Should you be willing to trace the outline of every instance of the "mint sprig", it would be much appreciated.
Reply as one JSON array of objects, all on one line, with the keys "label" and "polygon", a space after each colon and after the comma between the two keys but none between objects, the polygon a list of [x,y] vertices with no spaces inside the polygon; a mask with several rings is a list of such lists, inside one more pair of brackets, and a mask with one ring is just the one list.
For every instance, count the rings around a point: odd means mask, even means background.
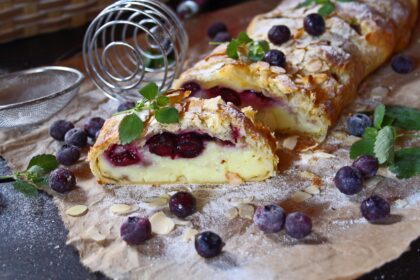
[{"label": "mint sprig", "polygon": [[28,196],[35,196],[38,192],[38,191],[48,184],[48,173],[60,166],[54,155],[48,154],[42,154],[33,157],[30,161],[25,171],[15,172],[11,175],[7,176],[1,176],[0,179],[7,180],[14,180],[13,185],[14,189]]},{"label": "mint sprig", "polygon": [[369,127],[365,129],[362,139],[354,143],[350,149],[350,158],[354,159],[361,155],[373,155],[378,159],[379,163],[388,166],[391,172],[395,173],[398,178],[409,178],[413,176],[420,175],[420,147],[404,148],[397,150],[395,143],[397,138],[402,136],[419,137],[419,133],[407,133],[407,130],[412,131],[420,131],[420,110],[418,109],[401,106],[385,106],[381,104],[376,107],[373,116],[373,127]]},{"label": "mint sprig", "polygon": [[[226,53],[228,57],[236,60],[240,59],[240,57],[244,57],[253,62],[261,61],[264,57],[265,53],[269,50],[269,43],[265,40],[259,40],[259,41],[251,39],[245,32],[240,32],[237,37],[232,39],[228,44],[226,49]],[[217,42],[209,42],[213,45],[222,44]]]},{"label": "mint sprig", "polygon": [[158,122],[167,124],[179,122],[179,115],[177,110],[173,107],[169,105],[169,98],[159,91],[157,84],[153,82],[149,83],[139,90],[139,94],[144,98],[137,102],[134,108],[117,114],[125,114],[118,127],[119,137],[120,144],[129,144],[140,136],[144,129],[144,123],[140,117],[136,114],[144,110],[150,110],[154,115]]},{"label": "mint sprig", "polygon": [[[335,9],[336,8],[335,3],[330,0],[305,0],[297,5],[294,9],[297,9],[310,6],[313,4],[320,5],[318,12],[321,16],[325,17],[331,14]],[[344,2],[342,3],[348,2],[352,2],[355,0],[336,0],[336,2]]]}]

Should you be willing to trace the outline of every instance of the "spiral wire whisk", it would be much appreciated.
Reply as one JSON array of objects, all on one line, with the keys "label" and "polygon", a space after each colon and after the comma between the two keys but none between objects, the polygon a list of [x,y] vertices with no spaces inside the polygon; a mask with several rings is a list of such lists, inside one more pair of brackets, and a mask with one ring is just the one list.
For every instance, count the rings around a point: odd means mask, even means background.
[{"label": "spiral wire whisk", "polygon": [[92,22],[86,32],[83,45],[83,59],[87,73],[96,86],[111,98],[123,101],[138,99],[137,91],[141,84],[153,81],[157,83],[161,91],[169,89],[173,81],[181,72],[188,45],[188,38],[186,32],[177,16],[163,3],[156,0],[121,0],[105,8]]}]

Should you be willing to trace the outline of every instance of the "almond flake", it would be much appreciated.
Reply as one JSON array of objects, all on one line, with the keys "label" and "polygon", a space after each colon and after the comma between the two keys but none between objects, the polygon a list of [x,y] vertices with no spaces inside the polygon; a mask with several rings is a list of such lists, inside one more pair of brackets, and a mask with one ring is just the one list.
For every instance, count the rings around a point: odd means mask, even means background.
[{"label": "almond flake", "polygon": [[282,144],[285,149],[292,150],[296,147],[298,140],[299,136],[291,136],[284,139]]},{"label": "almond flake", "polygon": [[322,61],[317,59],[311,61],[307,64],[305,65],[305,69],[309,72],[315,73],[322,69],[323,65]]},{"label": "almond flake", "polygon": [[397,208],[403,208],[408,205],[408,202],[404,199],[399,199],[395,201],[394,204]]},{"label": "almond flake", "polygon": [[319,188],[313,185],[310,186],[304,189],[305,192],[310,194],[313,195],[319,194],[320,192]]},{"label": "almond flake", "polygon": [[302,171],[298,174],[301,175],[299,176],[305,179],[313,180],[314,179],[317,177],[314,173],[307,171]]},{"label": "almond flake", "polygon": [[374,95],[384,95],[388,94],[389,90],[388,88],[379,86],[380,87],[376,87],[371,90],[371,93]]},{"label": "almond flake", "polygon": [[251,197],[239,198],[234,198],[230,200],[230,203],[235,206],[238,206],[242,204],[247,204],[251,203],[254,199],[254,196],[249,196]]},{"label": "almond flake", "polygon": [[182,240],[185,242],[193,241],[195,237],[198,233],[199,232],[195,229],[191,228],[187,228],[184,232],[182,236]]},{"label": "almond flake", "polygon": [[149,219],[150,222],[152,227],[152,232],[159,235],[164,235],[169,233],[174,229],[175,225],[176,224],[161,211],[152,215]]},{"label": "almond flake", "polygon": [[66,210],[66,214],[73,217],[77,217],[85,215],[88,211],[88,207],[84,205],[76,205]]},{"label": "almond flake", "polygon": [[228,209],[225,213],[225,217],[229,219],[230,220],[235,219],[238,215],[238,209],[235,207]]},{"label": "almond flake", "polygon": [[168,203],[168,199],[164,197],[152,197],[154,198],[147,199],[145,203],[146,207],[151,209],[158,210],[156,209],[161,209],[166,207]]},{"label": "almond flake", "polygon": [[242,204],[238,206],[238,211],[239,215],[241,218],[250,219],[252,220],[253,219],[254,211],[254,207],[252,205],[248,204]]},{"label": "almond flake", "polygon": [[382,181],[383,177],[379,176],[375,176],[365,181],[366,188],[371,188],[375,187],[378,183]]},{"label": "almond flake", "polygon": [[177,225],[183,226],[190,225],[191,223],[191,221],[187,220],[182,220],[178,218],[172,218],[172,219],[176,226]]},{"label": "almond flake", "polygon": [[86,232],[87,238],[88,238],[98,243],[101,243],[105,241],[106,240],[106,236],[105,236],[99,232],[97,228],[93,226],[89,227]]},{"label": "almond flake", "polygon": [[128,214],[136,210],[136,207],[132,206],[133,205],[121,204],[113,204],[110,209],[112,213],[120,215],[123,215]]},{"label": "almond flake", "polygon": [[297,191],[291,195],[291,198],[294,202],[299,203],[304,201],[312,197],[312,195],[308,193],[301,191]]}]

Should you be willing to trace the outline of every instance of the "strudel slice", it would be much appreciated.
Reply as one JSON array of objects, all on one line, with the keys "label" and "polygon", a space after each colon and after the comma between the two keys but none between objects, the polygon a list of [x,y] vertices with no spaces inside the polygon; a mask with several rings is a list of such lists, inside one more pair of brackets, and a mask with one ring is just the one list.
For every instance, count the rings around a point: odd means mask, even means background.
[{"label": "strudel slice", "polygon": [[256,118],[272,129],[280,132],[306,135],[319,142],[325,138],[329,127],[336,121],[344,107],[354,99],[359,82],[389,58],[392,53],[406,46],[417,16],[417,0],[392,0],[334,1],[335,9],[329,16],[325,17],[325,32],[319,36],[312,36],[305,32],[303,25],[305,16],[318,11],[319,5],[312,4],[298,9],[296,5],[305,0],[283,0],[279,6],[269,13],[257,16],[252,21],[247,30],[247,34],[254,40],[268,40],[268,33],[271,27],[278,25],[286,25],[291,31],[291,39],[280,45],[270,44],[270,49],[281,50],[286,56],[286,67],[271,66],[267,63],[261,61],[253,63],[232,59],[226,56],[226,44],[217,47],[211,54],[183,73],[173,86],[192,90],[194,96],[209,98],[219,95],[224,99],[240,106],[251,106],[258,111]]},{"label": "strudel slice", "polygon": [[275,140],[270,132],[253,121],[254,113],[251,108],[244,108],[244,113],[231,104],[226,103],[219,97],[211,99],[190,98],[176,105],[180,116],[180,123],[170,124],[158,123],[152,115],[145,119],[145,128],[141,136],[132,143],[124,145],[119,144],[118,131],[118,126],[123,116],[115,116],[107,120],[102,129],[95,144],[88,155],[91,170],[101,184],[118,184],[122,185],[180,183],[237,183],[245,181],[257,181],[266,179],[276,174],[278,159],[275,152]]}]

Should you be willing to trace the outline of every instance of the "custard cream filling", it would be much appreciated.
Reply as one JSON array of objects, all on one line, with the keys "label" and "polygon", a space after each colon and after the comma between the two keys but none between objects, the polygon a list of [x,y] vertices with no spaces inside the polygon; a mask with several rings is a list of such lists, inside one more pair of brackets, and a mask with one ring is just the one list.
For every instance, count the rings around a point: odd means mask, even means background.
[{"label": "custard cream filling", "polygon": [[146,183],[177,183],[181,182],[198,183],[224,183],[228,182],[227,174],[234,173],[246,181],[255,181],[264,179],[274,175],[275,171],[276,163],[273,157],[262,151],[253,150],[246,147],[241,148],[219,145],[213,142],[208,142],[202,153],[198,157],[188,159],[182,158],[172,159],[168,157],[162,157],[151,153],[146,149],[142,150],[142,155],[143,163],[128,166],[120,167],[112,165],[106,158],[104,154],[100,155],[97,162],[100,171],[104,177],[116,179],[119,181],[139,184]]}]

